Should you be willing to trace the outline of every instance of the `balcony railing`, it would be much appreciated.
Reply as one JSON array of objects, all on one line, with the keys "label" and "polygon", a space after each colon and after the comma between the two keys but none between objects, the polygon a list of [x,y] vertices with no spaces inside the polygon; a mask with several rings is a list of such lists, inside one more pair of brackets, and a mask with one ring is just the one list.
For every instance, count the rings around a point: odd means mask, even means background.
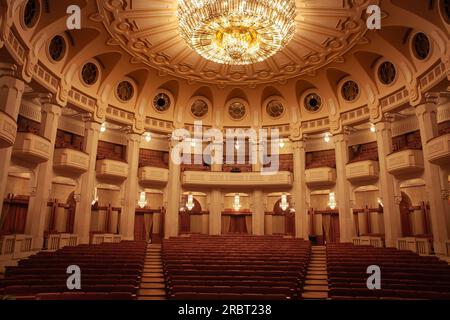
[{"label": "balcony railing", "polygon": [[26,132],[18,132],[16,138],[15,143],[13,147],[13,156],[17,158],[22,159],[29,163],[38,164],[49,160],[51,151],[53,147],[49,140],[35,134]]},{"label": "balcony railing", "polygon": [[427,238],[405,237],[403,238],[399,238],[397,241],[397,248],[400,250],[409,250],[419,254],[425,255],[429,255],[431,252],[431,240]]},{"label": "balcony railing", "polygon": [[305,170],[306,182],[306,184],[310,187],[318,187],[329,186],[335,184],[336,180],[336,171],[334,168],[326,167],[321,167],[317,168],[309,169]]},{"label": "balcony railing", "polygon": [[16,137],[17,128],[17,124],[15,120],[7,114],[1,111],[0,112],[0,148],[2,148],[9,147],[13,145]]},{"label": "balcony railing", "polygon": [[78,242],[78,236],[74,234],[69,234],[63,233],[65,234],[50,234],[45,237],[44,242],[44,249],[48,250],[49,251],[54,251],[58,250],[67,246],[77,246]]},{"label": "balcony railing", "polygon": [[80,174],[88,171],[89,165],[89,155],[80,151],[75,150],[73,149],[65,148],[63,149],[56,149],[54,153],[54,161],[53,163],[55,168],[63,171],[71,173]]},{"label": "balcony railing", "polygon": [[32,236],[20,234],[15,234],[9,235],[0,236],[0,261],[2,260],[21,259],[29,256],[32,252]]},{"label": "balcony railing", "polygon": [[433,139],[428,142],[428,160],[433,163],[440,165],[446,166],[450,166],[450,133],[437,137]]},{"label": "balcony railing", "polygon": [[167,184],[169,175],[169,171],[168,169],[153,167],[147,167],[149,166],[145,167],[139,168],[138,175],[139,179],[139,183],[142,185],[151,186],[164,186]]},{"label": "balcony railing", "polygon": [[407,149],[405,150],[396,152],[391,154],[387,156],[387,168],[388,172],[394,175],[400,175],[416,173],[421,172],[424,168],[424,162],[422,150]]},{"label": "balcony railing", "polygon": [[114,160],[104,159],[97,161],[96,168],[97,176],[101,178],[105,178],[117,180],[125,180],[128,175],[128,167],[127,163]]},{"label": "balcony railing", "polygon": [[117,243],[121,242],[121,235],[113,234],[93,234],[91,240],[91,244],[113,243]]},{"label": "balcony railing", "polygon": [[353,245],[368,245],[381,248],[384,247],[384,240],[382,237],[378,236],[361,236],[352,238]]},{"label": "balcony railing", "polygon": [[378,179],[379,175],[379,166],[377,161],[369,160],[363,160],[365,161],[360,161],[347,164],[346,169],[346,175],[348,180],[352,182],[358,182],[374,180]]}]

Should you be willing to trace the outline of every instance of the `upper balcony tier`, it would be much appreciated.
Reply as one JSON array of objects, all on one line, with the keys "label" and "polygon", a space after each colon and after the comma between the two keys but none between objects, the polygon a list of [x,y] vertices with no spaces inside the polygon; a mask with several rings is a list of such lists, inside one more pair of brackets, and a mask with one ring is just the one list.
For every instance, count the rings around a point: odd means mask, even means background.
[{"label": "upper balcony tier", "polygon": [[346,173],[347,179],[351,182],[360,182],[374,180],[378,179],[379,175],[379,165],[377,161],[371,160],[365,160],[363,161],[359,161],[347,164],[346,169]]},{"label": "upper balcony tier", "polygon": [[291,172],[278,172],[274,174],[263,174],[259,172],[236,173],[216,172],[205,172],[185,171],[182,176],[182,182],[183,186],[201,186],[206,187],[210,186],[227,187],[292,187],[293,179]]},{"label": "upper balcony tier", "polygon": [[428,143],[428,160],[433,163],[444,166],[450,166],[450,133],[443,135],[430,140]]},{"label": "upper balcony tier", "polygon": [[51,151],[53,147],[49,140],[35,134],[26,132],[18,132],[16,138],[15,143],[13,147],[13,156],[17,158],[25,161],[28,163],[38,164],[49,160]]},{"label": "upper balcony tier", "polygon": [[16,121],[7,114],[1,111],[0,112],[0,148],[4,148],[13,146],[16,136],[17,129],[17,125]]},{"label": "upper balcony tier", "polygon": [[306,179],[306,184],[310,187],[316,187],[329,186],[335,184],[336,180],[336,171],[334,168],[328,167],[320,167],[318,168],[308,169],[305,171]]},{"label": "upper balcony tier", "polygon": [[54,161],[53,163],[55,168],[61,170],[65,172],[79,174],[83,173],[88,171],[89,165],[89,157],[87,154],[77,150],[66,148],[61,149],[56,149],[54,153]]},{"label": "upper balcony tier", "polygon": [[391,154],[387,156],[387,171],[394,175],[400,175],[417,173],[421,172],[424,168],[424,163],[423,154],[422,150],[407,149],[405,150],[399,151]]},{"label": "upper balcony tier", "polygon": [[162,187],[166,185],[168,181],[169,174],[169,170],[167,169],[155,167],[145,166],[147,167],[141,167],[138,172],[139,182],[141,185],[150,186],[158,186]]},{"label": "upper balcony tier", "polygon": [[103,159],[97,161],[96,167],[97,177],[110,179],[117,180],[121,181],[126,179],[128,175],[128,164],[125,162],[107,159]]}]

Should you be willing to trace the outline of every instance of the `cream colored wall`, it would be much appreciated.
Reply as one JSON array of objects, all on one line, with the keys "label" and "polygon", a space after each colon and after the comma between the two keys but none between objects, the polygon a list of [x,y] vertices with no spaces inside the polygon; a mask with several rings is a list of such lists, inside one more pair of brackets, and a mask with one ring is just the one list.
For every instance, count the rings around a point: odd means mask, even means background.
[{"label": "cream colored wall", "polygon": [[26,178],[19,177],[13,176],[8,176],[7,180],[6,189],[5,195],[9,194],[20,195],[29,196],[30,194],[30,179]]}]

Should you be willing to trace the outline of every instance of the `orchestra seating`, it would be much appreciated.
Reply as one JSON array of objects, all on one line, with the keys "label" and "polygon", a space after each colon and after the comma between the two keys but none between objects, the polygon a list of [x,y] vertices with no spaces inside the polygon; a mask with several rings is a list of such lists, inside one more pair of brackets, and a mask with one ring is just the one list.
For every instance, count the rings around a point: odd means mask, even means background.
[{"label": "orchestra seating", "polygon": [[[450,266],[445,262],[440,260],[435,256],[421,256],[410,251],[401,251],[394,248],[377,248],[369,246],[355,246],[351,244],[331,244],[326,246],[327,256],[328,281],[330,289],[329,296],[333,299],[347,299],[351,300],[358,299],[450,299]],[[366,281],[372,275],[367,273],[367,268],[372,265],[380,266],[381,275],[381,290],[368,290]]]},{"label": "orchestra seating", "polygon": [[[143,269],[146,251],[147,243],[142,241],[123,241],[119,243],[105,243],[98,245],[79,245],[75,247],[66,247],[55,252],[41,252],[25,260],[20,261],[17,267],[7,267],[4,280],[0,280],[0,296],[17,299],[58,300],[130,300],[135,298]],[[67,272],[67,268],[73,264],[81,268],[81,290],[69,290],[67,286],[67,279],[71,276]]]},{"label": "orchestra seating", "polygon": [[189,238],[179,237],[164,240],[162,246],[164,271],[170,299],[201,300],[280,300],[295,299],[300,296],[311,252],[310,242],[304,240],[284,238],[280,236],[252,236],[246,235],[206,236],[196,235]]}]

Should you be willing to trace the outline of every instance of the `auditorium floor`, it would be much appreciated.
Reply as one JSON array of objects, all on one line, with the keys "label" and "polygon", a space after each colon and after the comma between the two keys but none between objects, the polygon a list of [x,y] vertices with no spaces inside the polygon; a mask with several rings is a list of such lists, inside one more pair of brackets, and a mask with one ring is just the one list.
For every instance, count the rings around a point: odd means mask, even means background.
[{"label": "auditorium floor", "polygon": [[312,249],[311,260],[308,268],[304,287],[303,289],[302,298],[307,299],[328,299],[328,293],[329,289],[328,284],[326,257],[326,246],[313,246]]},{"label": "auditorium floor", "polygon": [[147,249],[143,273],[141,279],[140,287],[138,293],[138,300],[166,300],[166,294],[163,271],[163,267],[161,257],[161,244],[149,244]]}]

